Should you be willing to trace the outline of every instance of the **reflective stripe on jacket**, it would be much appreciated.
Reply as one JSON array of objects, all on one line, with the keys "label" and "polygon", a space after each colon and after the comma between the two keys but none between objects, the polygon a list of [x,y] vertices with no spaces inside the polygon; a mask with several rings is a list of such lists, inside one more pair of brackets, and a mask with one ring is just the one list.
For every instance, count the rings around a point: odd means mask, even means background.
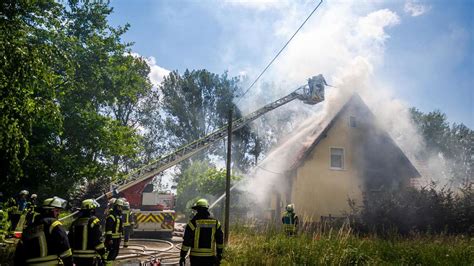
[{"label": "reflective stripe on jacket", "polygon": [[62,260],[71,256],[72,254],[66,234],[59,221],[53,218],[42,218],[36,223],[27,227],[23,234],[22,239],[25,258],[23,258],[28,265],[58,265]]},{"label": "reflective stripe on jacket", "polygon": [[218,254],[222,253],[223,245],[223,234],[221,226],[218,220],[210,217],[204,219],[194,219],[189,222],[188,223],[185,230],[184,239],[182,247],[182,252],[186,252],[190,249],[190,256],[205,257],[215,256]]},{"label": "reflective stripe on jacket", "polygon": [[296,232],[297,227],[298,223],[298,217],[292,212],[285,212],[282,218],[282,220],[283,226],[286,232]]},{"label": "reflective stripe on jacket", "polygon": [[105,248],[104,244],[101,239],[102,233],[100,229],[100,221],[96,216],[88,217],[87,216],[76,219],[72,224],[68,235],[73,253],[73,257],[84,258],[95,258],[100,256],[104,256],[105,252]]},{"label": "reflective stripe on jacket", "polygon": [[134,219],[134,215],[132,211],[130,210],[125,210],[123,213],[123,226],[129,226],[135,224]]},{"label": "reflective stripe on jacket", "polygon": [[105,233],[106,237],[115,238],[120,238],[123,230],[123,224],[121,218],[121,216],[116,214],[111,213],[107,218],[106,223],[106,231]]}]

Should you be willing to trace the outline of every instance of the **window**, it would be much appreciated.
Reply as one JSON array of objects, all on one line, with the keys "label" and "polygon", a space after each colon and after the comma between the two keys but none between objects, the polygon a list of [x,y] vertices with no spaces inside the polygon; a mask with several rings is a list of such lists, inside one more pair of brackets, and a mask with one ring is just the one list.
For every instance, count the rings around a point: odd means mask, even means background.
[{"label": "window", "polygon": [[354,116],[350,116],[350,126],[355,128],[356,126],[356,118]]},{"label": "window", "polygon": [[344,167],[344,149],[342,148],[330,148],[331,155],[330,168],[333,169],[343,169]]}]

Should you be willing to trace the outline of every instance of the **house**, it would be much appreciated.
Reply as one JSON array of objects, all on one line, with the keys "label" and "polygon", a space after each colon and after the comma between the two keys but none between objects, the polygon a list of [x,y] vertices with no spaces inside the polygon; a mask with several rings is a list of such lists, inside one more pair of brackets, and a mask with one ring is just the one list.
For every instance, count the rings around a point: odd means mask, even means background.
[{"label": "house", "polygon": [[350,211],[348,199],[360,204],[364,198],[386,189],[402,189],[409,186],[412,179],[420,176],[418,171],[388,133],[378,127],[376,118],[358,94],[354,94],[338,111],[333,113],[332,117],[327,117],[322,121],[316,121],[319,125],[318,129],[311,137],[311,141],[294,154],[291,162],[284,173],[284,190],[274,190],[269,200],[271,219],[279,219],[284,207],[289,203],[295,204],[297,214],[306,220],[317,222],[326,217],[342,216]]}]

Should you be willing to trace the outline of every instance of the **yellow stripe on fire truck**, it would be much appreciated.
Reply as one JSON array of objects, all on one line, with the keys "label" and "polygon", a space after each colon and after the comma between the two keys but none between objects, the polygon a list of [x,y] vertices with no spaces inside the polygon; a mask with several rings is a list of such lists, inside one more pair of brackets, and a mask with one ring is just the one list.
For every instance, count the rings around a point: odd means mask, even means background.
[{"label": "yellow stripe on fire truck", "polygon": [[136,220],[138,223],[142,223],[151,222],[161,223],[164,221],[165,217],[166,216],[172,217],[171,218],[173,221],[174,219],[174,215],[170,213],[165,213],[155,214],[151,213],[147,214],[137,213],[136,216]]}]

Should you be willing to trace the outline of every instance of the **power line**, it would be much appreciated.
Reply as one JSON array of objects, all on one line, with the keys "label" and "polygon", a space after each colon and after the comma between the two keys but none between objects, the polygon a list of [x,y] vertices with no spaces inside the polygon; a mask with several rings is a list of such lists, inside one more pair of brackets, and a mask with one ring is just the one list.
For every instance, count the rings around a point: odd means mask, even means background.
[{"label": "power line", "polygon": [[323,0],[320,0],[319,4],[318,4],[304,21],[291,37],[276,55],[264,69],[259,75],[247,89],[240,97],[237,103],[243,98],[254,85],[276,59],[292,40],[299,31],[309,19],[313,14],[319,7],[322,4]]}]

